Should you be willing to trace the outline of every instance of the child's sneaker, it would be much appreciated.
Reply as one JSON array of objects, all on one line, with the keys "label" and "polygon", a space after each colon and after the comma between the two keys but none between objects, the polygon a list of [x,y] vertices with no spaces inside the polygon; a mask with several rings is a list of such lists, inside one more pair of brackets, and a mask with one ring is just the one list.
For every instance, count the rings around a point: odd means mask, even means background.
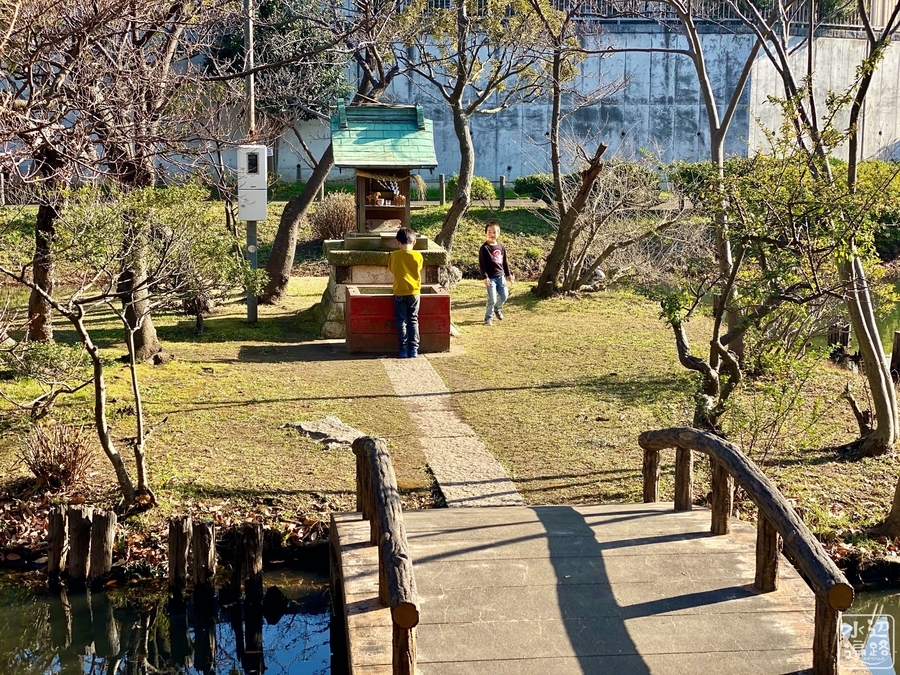
[{"label": "child's sneaker", "polygon": [[399,350],[398,358],[399,358],[403,359],[408,358],[408,352],[404,349],[400,349],[402,350]]},{"label": "child's sneaker", "polygon": [[494,313],[496,317],[499,321],[503,321],[504,320],[504,316],[501,310],[500,309],[496,309],[495,308]]},{"label": "child's sneaker", "polygon": [[409,353],[409,358],[417,358],[418,354],[418,350],[414,347]]},{"label": "child's sneaker", "polygon": [[492,321],[490,317],[484,320],[484,325],[486,326],[490,326],[492,325]]}]

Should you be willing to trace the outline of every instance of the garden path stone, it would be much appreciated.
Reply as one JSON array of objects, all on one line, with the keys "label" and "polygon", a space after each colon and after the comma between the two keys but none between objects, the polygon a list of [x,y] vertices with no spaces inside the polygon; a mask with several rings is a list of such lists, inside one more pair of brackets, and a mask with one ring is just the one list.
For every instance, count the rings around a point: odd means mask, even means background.
[{"label": "garden path stone", "polygon": [[293,428],[315,440],[325,444],[327,448],[348,447],[352,445],[353,441],[364,435],[362,432],[344,423],[338,418],[334,416],[327,416],[321,419],[309,422],[289,423],[284,426]]},{"label": "garden path stone", "polygon": [[449,507],[478,506],[524,505],[524,501],[503,468],[468,425],[459,416],[452,406],[452,396],[427,358],[421,357],[413,359],[385,358],[381,359],[395,392],[405,405],[413,420],[428,464],[433,472]]}]

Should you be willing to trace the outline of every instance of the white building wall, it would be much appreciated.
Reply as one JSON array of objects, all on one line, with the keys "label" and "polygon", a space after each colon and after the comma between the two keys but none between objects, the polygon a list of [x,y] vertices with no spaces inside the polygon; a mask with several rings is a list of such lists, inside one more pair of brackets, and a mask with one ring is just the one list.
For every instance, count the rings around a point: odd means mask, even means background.
[{"label": "white building wall", "polygon": [[[656,153],[664,163],[677,159],[696,161],[709,159],[709,127],[693,64],[685,55],[632,51],[591,58],[583,64],[578,83],[584,93],[593,90],[600,83],[624,82],[622,87],[591,107],[576,111],[564,121],[564,132],[582,142],[591,152],[600,140],[610,145],[606,158],[633,156],[644,148]],[[516,106],[497,115],[473,117],[472,132],[476,157],[475,174],[496,181],[502,173],[509,182],[522,175],[550,170],[547,158],[550,99]],[[768,95],[782,96],[779,80],[764,54],[758,56],[726,138],[725,155],[744,155],[767,144],[759,124],[772,128],[779,122],[777,106],[767,101]],[[888,158],[900,155],[900,124],[896,111],[900,88],[900,46],[893,43],[879,69],[867,102],[863,127],[864,156]],[[426,117],[434,120],[436,150],[439,164],[432,174],[422,171],[427,180],[436,182],[439,172],[449,176],[459,171],[459,150],[447,104],[428,95],[428,87],[400,78],[385,97],[383,102],[422,103]],[[726,33],[713,26],[702,36],[709,73],[721,116],[752,46],[752,35]],[[816,69],[821,88],[846,89],[863,54],[864,41],[851,37],[818,37],[816,44]],[[685,48],[685,39],[652,22],[627,20],[604,25],[604,41],[622,49]],[[291,133],[279,142],[277,171],[287,183],[297,179],[296,163],[302,163],[304,181],[312,170]],[[298,125],[308,146],[318,158],[328,145],[330,130],[325,123],[309,122]],[[351,172],[334,170],[329,180],[352,180]],[[794,58],[805,63],[805,52],[799,51]]]}]

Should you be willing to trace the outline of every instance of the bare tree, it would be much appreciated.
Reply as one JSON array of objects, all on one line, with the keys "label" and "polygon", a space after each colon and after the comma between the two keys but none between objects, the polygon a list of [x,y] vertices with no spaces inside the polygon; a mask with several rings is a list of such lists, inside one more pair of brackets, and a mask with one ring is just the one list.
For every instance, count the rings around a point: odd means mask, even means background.
[{"label": "bare tree", "polygon": [[457,192],[435,240],[450,252],[460,222],[471,204],[471,186],[474,175],[475,155],[470,126],[472,116],[495,114],[516,104],[532,100],[543,94],[550,84],[550,74],[540,67],[539,52],[546,44],[537,16],[528,4],[511,0],[489,3],[467,0],[455,3],[455,7],[443,8],[423,0],[414,0],[405,7],[401,20],[405,28],[404,48],[395,50],[395,58],[411,72],[426,82],[450,108],[460,153],[460,164]]}]

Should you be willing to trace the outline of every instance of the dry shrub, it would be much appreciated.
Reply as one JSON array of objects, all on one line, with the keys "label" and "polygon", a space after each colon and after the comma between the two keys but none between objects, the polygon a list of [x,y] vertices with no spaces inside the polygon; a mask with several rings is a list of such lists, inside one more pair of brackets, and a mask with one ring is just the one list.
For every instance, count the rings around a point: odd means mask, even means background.
[{"label": "dry shrub", "polygon": [[69,487],[82,480],[94,462],[94,452],[89,442],[90,435],[83,425],[79,427],[55,423],[45,426],[34,425],[30,433],[24,440],[24,447],[20,452],[20,459],[42,483],[55,488]]},{"label": "dry shrub", "polygon": [[345,234],[356,228],[356,206],[354,194],[343,192],[334,192],[326,195],[323,201],[319,203],[309,218],[311,225],[311,232],[313,239],[342,239]]}]

